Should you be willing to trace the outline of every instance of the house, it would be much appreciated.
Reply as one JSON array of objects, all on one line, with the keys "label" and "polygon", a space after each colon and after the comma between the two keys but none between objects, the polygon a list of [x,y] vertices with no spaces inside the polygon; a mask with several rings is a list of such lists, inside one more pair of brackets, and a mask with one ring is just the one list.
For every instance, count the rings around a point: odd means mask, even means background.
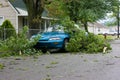
[{"label": "house", "polygon": [[89,27],[88,28],[89,32],[91,32],[95,34],[106,34],[113,35],[118,34],[118,26],[106,26],[100,23],[94,22],[96,23],[89,23]]},{"label": "house", "polygon": [[89,23],[88,25],[89,25],[88,29],[90,33],[91,32],[95,34],[100,34],[109,33],[110,29],[109,27],[104,26],[104,25],[97,22],[93,23]]},{"label": "house", "polygon": [[[0,0],[0,26],[3,22],[3,21],[7,19],[11,21],[11,22],[15,28],[17,30],[22,28],[23,26],[28,25],[27,15],[28,17],[28,15],[26,7],[23,1],[24,0],[13,0],[15,1],[11,0]],[[45,23],[41,25],[45,26],[43,28],[47,29],[45,28],[51,24],[48,24],[49,22],[52,18],[45,17],[47,16],[47,12],[45,10],[42,14],[43,23]]]}]

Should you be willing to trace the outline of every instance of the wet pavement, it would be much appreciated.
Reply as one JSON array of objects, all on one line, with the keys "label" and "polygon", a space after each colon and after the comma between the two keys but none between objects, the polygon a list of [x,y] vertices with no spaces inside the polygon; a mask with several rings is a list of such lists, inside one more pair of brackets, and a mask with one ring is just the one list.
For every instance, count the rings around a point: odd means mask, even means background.
[{"label": "wet pavement", "polygon": [[119,78],[120,72],[120,40],[116,40],[111,42],[112,50],[110,53],[106,54],[98,53],[100,54],[85,54],[79,53],[79,54],[61,53],[57,53],[35,57],[14,57],[4,58],[0,58],[0,64],[4,64],[4,69],[1,69],[0,72],[0,80],[120,80],[120,76]]}]

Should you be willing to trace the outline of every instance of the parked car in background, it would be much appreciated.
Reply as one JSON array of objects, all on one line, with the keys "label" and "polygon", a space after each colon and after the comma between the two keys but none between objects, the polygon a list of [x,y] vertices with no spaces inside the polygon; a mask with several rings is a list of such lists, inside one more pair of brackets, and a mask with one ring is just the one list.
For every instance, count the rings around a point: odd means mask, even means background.
[{"label": "parked car in background", "polygon": [[70,38],[70,35],[68,33],[64,32],[64,27],[60,25],[56,24],[54,25],[53,25],[49,27],[48,28],[45,32],[37,34],[32,36],[32,38],[35,37],[40,34],[41,36],[39,40],[35,46],[35,48],[38,48],[44,51],[46,51],[46,49],[54,49],[61,50],[65,50],[65,49]]},{"label": "parked car in background", "polygon": [[118,32],[116,31],[111,31],[107,32],[99,33],[99,35],[110,35],[114,36],[118,34]]},{"label": "parked car in background", "polygon": [[109,33],[109,35],[113,35],[113,36],[118,34],[118,32],[116,31],[109,31],[108,35]]}]

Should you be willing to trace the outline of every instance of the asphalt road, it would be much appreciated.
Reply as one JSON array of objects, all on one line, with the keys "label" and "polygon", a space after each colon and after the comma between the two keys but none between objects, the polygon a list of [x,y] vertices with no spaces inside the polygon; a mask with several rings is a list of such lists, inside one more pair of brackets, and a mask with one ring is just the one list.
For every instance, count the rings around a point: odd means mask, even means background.
[{"label": "asphalt road", "polygon": [[98,53],[100,54],[85,54],[79,53],[79,54],[61,53],[56,53],[48,55],[44,55],[36,57],[14,57],[4,58],[0,58],[0,63],[5,65],[4,69],[0,70],[0,80],[120,80],[120,51],[120,40],[116,40],[110,43],[113,49],[110,53],[106,54]]}]

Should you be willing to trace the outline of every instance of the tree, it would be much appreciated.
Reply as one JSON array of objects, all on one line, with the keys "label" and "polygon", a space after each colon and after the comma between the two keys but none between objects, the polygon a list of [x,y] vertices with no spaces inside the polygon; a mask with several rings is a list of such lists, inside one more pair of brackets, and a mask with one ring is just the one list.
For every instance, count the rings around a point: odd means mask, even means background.
[{"label": "tree", "polygon": [[51,13],[55,15],[53,16],[58,16],[60,13],[60,15],[63,14],[64,11],[67,12],[70,17],[70,19],[76,22],[79,21],[82,23],[85,28],[86,31],[88,32],[87,26],[88,28],[88,22],[94,22],[102,18],[106,15],[106,13],[110,11],[113,3],[119,0],[91,0],[93,1],[89,0],[23,0],[27,8],[28,12],[29,27],[33,29],[34,27],[34,29],[38,28],[41,22],[41,19],[42,13],[44,9],[46,4],[47,4],[47,7],[50,12]]},{"label": "tree", "polygon": [[43,13],[44,7],[44,0],[23,0],[26,6],[28,13],[28,18],[29,26],[31,29],[35,29],[39,28],[41,21],[42,11]]},{"label": "tree", "polygon": [[117,0],[91,0],[93,1],[89,0],[66,0],[68,1],[64,1],[66,2],[66,6],[69,12],[68,15],[70,16],[71,20],[76,21],[74,22],[80,21],[83,25],[84,26],[86,31],[88,32],[88,22],[94,22],[102,18],[104,18],[104,17],[106,14],[107,13],[112,10],[112,3],[116,1],[119,1]]},{"label": "tree", "polygon": [[[114,8],[113,6],[113,13],[117,14],[115,16],[117,21],[118,33],[117,37],[119,38],[119,27],[120,21],[119,23],[120,18],[119,20],[120,17],[119,16],[120,12],[119,14],[120,10],[119,7],[120,3],[119,0],[113,4]],[[116,8],[115,9],[115,7],[116,7]]]},{"label": "tree", "polygon": [[62,17],[62,19],[66,17],[64,16],[67,16],[65,5],[63,1],[61,0],[55,0],[49,4],[45,5],[45,9],[46,7],[49,13],[49,15],[48,16],[53,18],[57,18],[61,19]]},{"label": "tree", "polygon": [[113,5],[112,10],[112,12],[107,16],[109,19],[110,20],[106,22],[105,25],[110,26],[114,26],[118,24],[118,16],[119,18],[118,14],[120,13],[119,9],[120,3],[119,1],[115,1],[112,5]]}]

